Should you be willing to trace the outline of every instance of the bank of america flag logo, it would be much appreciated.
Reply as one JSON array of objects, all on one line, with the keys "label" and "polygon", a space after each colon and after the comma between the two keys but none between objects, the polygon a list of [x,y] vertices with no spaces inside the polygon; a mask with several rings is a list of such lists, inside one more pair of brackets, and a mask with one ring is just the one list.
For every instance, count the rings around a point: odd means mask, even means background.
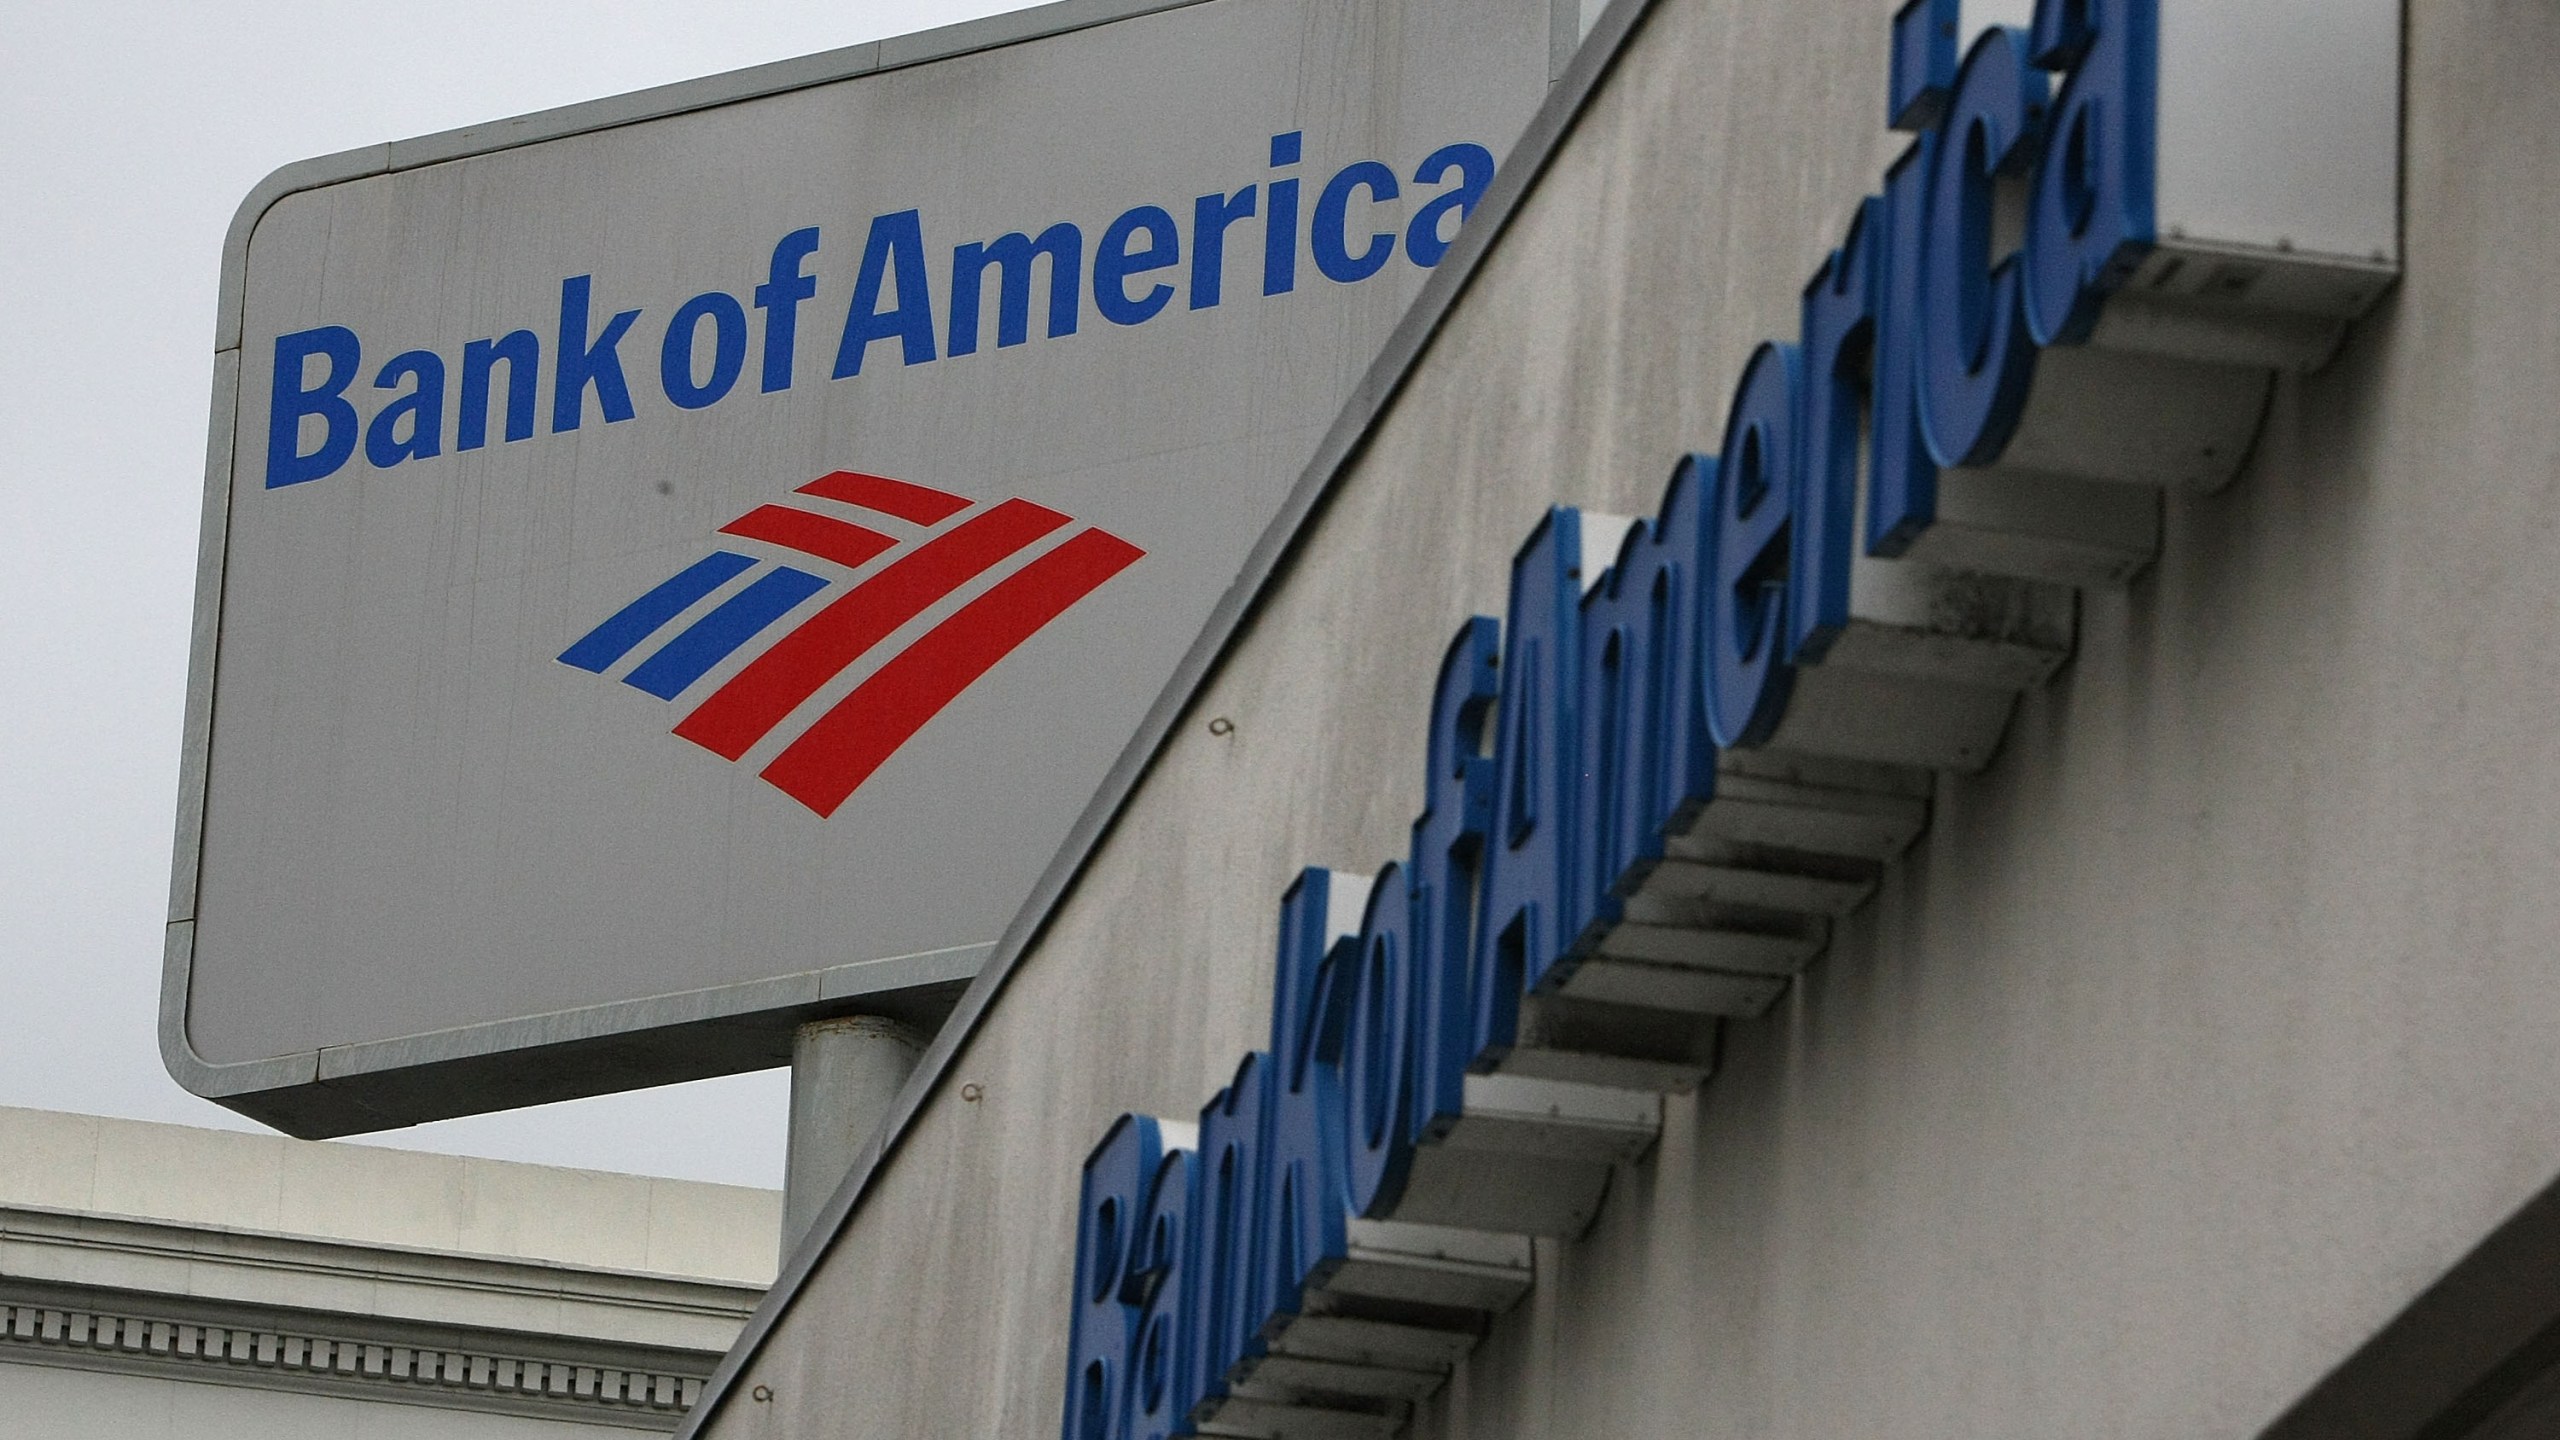
[{"label": "bank of america flag logo", "polygon": [[[558,657],[567,666],[605,675],[653,640],[660,642],[622,676],[625,684],[666,701],[684,700],[715,667],[753,644],[763,647],[744,667],[695,702],[672,732],[734,763],[779,729],[831,682],[869,656],[877,663],[844,697],[802,725],[761,771],[762,777],[822,817],[831,816],[895,751],[999,661],[1144,553],[1123,539],[1021,498],[983,506],[958,495],[880,476],[837,471],[798,488],[817,505],[764,505],[720,528],[722,533],[824,563],[809,567],[718,549],[612,615]],[[990,574],[995,581],[900,649],[874,657],[884,641],[948,598]]]}]

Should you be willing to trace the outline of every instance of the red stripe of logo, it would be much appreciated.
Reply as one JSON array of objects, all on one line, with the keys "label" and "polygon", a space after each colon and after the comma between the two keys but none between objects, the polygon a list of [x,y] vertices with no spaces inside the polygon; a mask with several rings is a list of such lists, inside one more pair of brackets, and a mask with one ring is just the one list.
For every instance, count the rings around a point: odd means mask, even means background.
[{"label": "red stripe of logo", "polygon": [[1145,553],[1114,535],[1088,528],[998,583],[880,668],[793,742],[761,774],[822,817],[830,816],[870,775],[937,713],[1018,645]]},{"label": "red stripe of logo", "polygon": [[895,479],[840,470],[799,487],[799,492],[872,510],[921,525],[934,525],[968,507],[969,500],[942,491]]},{"label": "red stripe of logo", "polygon": [[1067,516],[1024,500],[1010,499],[905,554],[794,629],[715,692],[675,727],[675,733],[733,761],[739,758],[807,699],[881,640],[962,585],[1069,521]]},{"label": "red stripe of logo", "polygon": [[896,543],[879,532],[833,518],[781,506],[765,505],[720,528],[723,533],[783,546],[849,568],[858,568]]}]

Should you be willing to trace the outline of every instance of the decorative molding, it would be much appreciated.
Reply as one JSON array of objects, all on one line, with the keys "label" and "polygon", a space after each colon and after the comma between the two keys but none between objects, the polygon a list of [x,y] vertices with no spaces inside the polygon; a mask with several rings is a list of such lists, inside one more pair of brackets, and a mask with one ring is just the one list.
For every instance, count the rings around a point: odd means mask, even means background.
[{"label": "decorative molding", "polygon": [[22,1207],[0,1207],[0,1361],[520,1415],[655,1431],[675,1429],[762,1292],[755,1287],[540,1262],[385,1247]]},{"label": "decorative molding", "polygon": [[632,1368],[562,1361],[466,1340],[452,1348],[380,1343],[360,1334],[321,1332],[319,1326],[271,1328],[196,1324],[170,1317],[101,1308],[0,1305],[0,1362],[43,1364],[186,1381],[338,1395],[370,1400],[501,1412],[670,1432],[696,1401],[715,1356],[704,1356],[700,1365]]}]

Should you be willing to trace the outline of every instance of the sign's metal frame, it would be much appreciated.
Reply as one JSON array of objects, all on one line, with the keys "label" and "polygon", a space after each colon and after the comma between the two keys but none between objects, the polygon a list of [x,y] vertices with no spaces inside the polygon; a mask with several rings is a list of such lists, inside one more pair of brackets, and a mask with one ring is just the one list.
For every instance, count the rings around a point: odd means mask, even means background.
[{"label": "sign's metal frame", "polygon": [[[930,1027],[941,1022],[998,946],[976,945],[861,962],[785,976],[241,1062],[207,1061],[190,1044],[187,1026],[226,556],[249,244],[268,209],[295,193],[748,101],[1202,4],[1207,0],[1062,0],[1052,4],[661,87],[292,163],[267,176],[241,203],[225,238],[218,291],[206,476],[158,1032],[164,1065],[185,1088],[292,1133],[319,1136],[377,1130],[458,1111],[437,1098],[467,1087],[476,1113],[787,1064],[792,1029],[806,1021],[858,1007]],[[1581,0],[1555,0],[1551,75],[1561,74],[1581,40]],[[1087,840],[1080,832],[1067,849],[1079,854]]]}]

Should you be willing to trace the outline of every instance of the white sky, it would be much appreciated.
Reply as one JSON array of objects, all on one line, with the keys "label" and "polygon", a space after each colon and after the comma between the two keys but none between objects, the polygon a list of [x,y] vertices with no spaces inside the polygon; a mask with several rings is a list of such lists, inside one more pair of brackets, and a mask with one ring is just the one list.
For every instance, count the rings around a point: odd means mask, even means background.
[{"label": "white sky", "polygon": [[[214,299],[222,238],[238,201],[261,176],[289,161],[1022,8],[1020,0],[452,0],[412,8],[309,0],[0,0],[0,1103],[252,1130],[252,1124],[182,1091],[159,1064],[155,1024],[200,497]],[[788,1080],[778,1071],[394,1131],[369,1143],[778,1187]]]}]

